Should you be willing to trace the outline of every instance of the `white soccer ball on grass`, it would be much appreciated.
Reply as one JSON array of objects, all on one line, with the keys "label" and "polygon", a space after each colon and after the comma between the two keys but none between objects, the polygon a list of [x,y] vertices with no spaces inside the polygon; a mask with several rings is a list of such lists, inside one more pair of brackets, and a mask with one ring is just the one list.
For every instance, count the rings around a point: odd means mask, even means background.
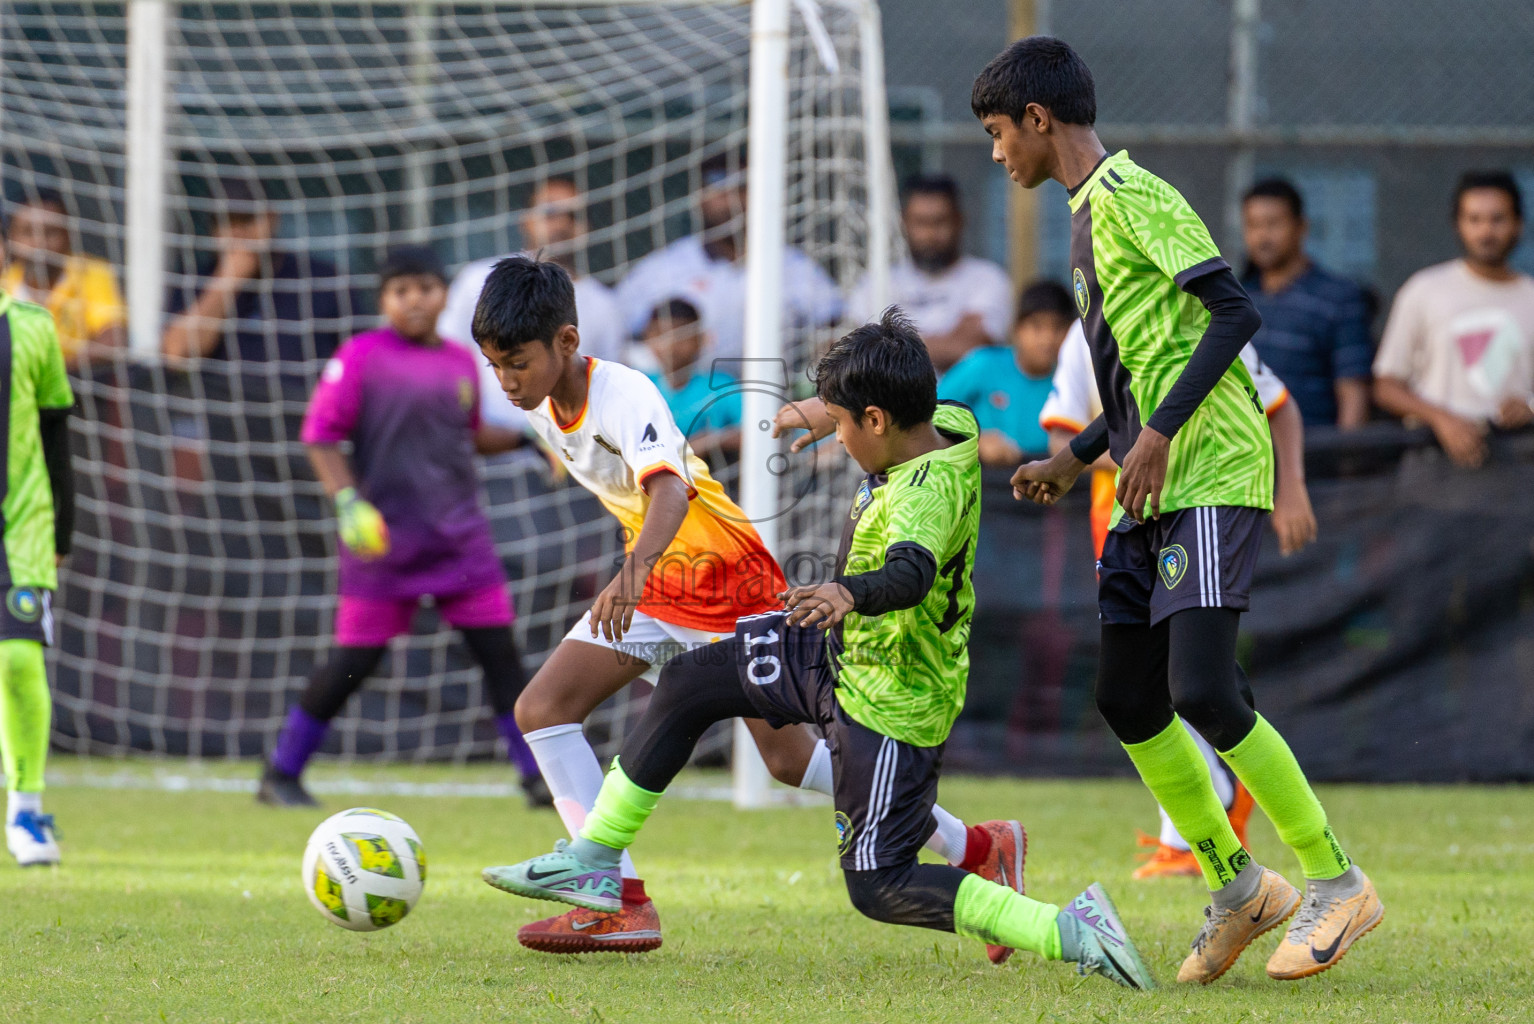
[{"label": "white soccer ball on grass", "polygon": [[411,910],[420,897],[426,876],[426,858],[421,842],[412,828],[397,815],[371,808],[352,808],[335,814],[320,824],[310,838],[302,862],[302,879],[310,901],[330,923],[355,931],[375,931],[397,923]]}]

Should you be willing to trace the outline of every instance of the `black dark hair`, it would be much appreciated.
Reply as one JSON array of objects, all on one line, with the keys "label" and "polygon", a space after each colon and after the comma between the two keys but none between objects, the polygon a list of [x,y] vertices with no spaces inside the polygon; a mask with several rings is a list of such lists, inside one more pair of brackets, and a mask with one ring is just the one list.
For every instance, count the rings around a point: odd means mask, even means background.
[{"label": "black dark hair", "polygon": [[434,277],[446,284],[447,276],[444,264],[434,250],[427,246],[413,245],[400,245],[388,250],[378,272],[378,286],[381,290],[392,278],[417,275]]},{"label": "black dark hair", "polygon": [[697,323],[702,319],[698,309],[691,301],[678,297],[674,297],[657,304],[652,310],[648,322],[662,321],[674,325]]},{"label": "black dark hair", "polygon": [[1295,220],[1303,220],[1305,215],[1303,197],[1293,183],[1286,179],[1278,177],[1270,177],[1257,182],[1246,191],[1242,198],[1243,207],[1248,201],[1258,198],[1268,198],[1281,200],[1288,205]]},{"label": "black dark hair", "polygon": [[728,151],[714,154],[703,161],[700,167],[700,176],[705,187],[710,187],[731,180],[736,187],[744,187],[747,164],[746,151],[733,149]]},{"label": "black dark hair", "polygon": [[809,374],[822,401],[848,409],[860,418],[869,405],[887,411],[897,429],[909,429],[931,420],[937,404],[936,373],[925,344],[913,323],[895,306],[888,307],[877,322],[863,324],[834,343]]},{"label": "black dark hair", "polygon": [[1032,283],[1023,290],[1018,302],[1016,321],[1021,323],[1033,316],[1043,314],[1057,316],[1067,321],[1074,319],[1078,314],[1069,292],[1062,285],[1050,280],[1040,280]]},{"label": "black dark hair", "polygon": [[988,63],[975,79],[972,89],[972,111],[978,119],[993,115],[1004,115],[1021,125],[1028,104],[1037,103],[1049,110],[1055,119],[1063,123],[1089,126],[1095,124],[1097,112],[1093,76],[1082,58],[1064,41],[1050,36],[1034,35],[1015,41]]},{"label": "black dark hair", "polygon": [[1521,192],[1513,175],[1505,170],[1472,170],[1463,174],[1459,180],[1454,195],[1451,217],[1457,219],[1462,199],[1467,192],[1478,189],[1495,189],[1503,192],[1510,198],[1514,214],[1518,219],[1523,220],[1523,210]]},{"label": "black dark hair", "polygon": [[[67,215],[69,211],[61,192],[56,189],[44,186],[32,189],[19,200],[10,204],[12,210],[26,207],[53,206]],[[11,218],[4,212],[0,212],[0,234],[8,234]]]},{"label": "black dark hair", "polygon": [[13,205],[20,207],[35,207],[46,206],[53,207],[66,214],[68,210],[63,194],[58,190],[51,187],[39,187],[32,190],[19,202]]},{"label": "black dark hair", "polygon": [[573,285],[569,274],[556,263],[519,255],[501,259],[495,264],[484,285],[472,319],[471,332],[476,343],[504,353],[512,351],[527,343],[538,341],[552,348],[556,335],[564,325],[578,325]]},{"label": "black dark hair", "polygon": [[914,195],[939,195],[948,199],[956,213],[960,211],[959,188],[954,178],[945,174],[918,174],[907,178],[902,184],[901,197],[902,210]]}]

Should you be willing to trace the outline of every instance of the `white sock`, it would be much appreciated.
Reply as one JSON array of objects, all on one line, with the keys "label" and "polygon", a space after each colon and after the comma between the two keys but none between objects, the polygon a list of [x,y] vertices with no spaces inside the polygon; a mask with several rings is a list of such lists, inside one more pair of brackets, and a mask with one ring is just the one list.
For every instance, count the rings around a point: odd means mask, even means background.
[{"label": "white sock", "polygon": [[817,741],[799,787],[804,790],[833,795],[833,770],[831,757],[826,742],[822,739]]},{"label": "white sock", "polygon": [[[585,738],[580,724],[563,724],[523,734],[524,739],[533,753],[541,773],[553,796],[556,810],[573,838],[577,837],[602,785],[603,773],[592,748]],[[620,857],[621,875],[626,878],[639,878],[627,850]]]},{"label": "white sock", "polygon": [[1159,839],[1162,844],[1181,851],[1190,851],[1190,846],[1181,836],[1165,811],[1158,806],[1161,820]]},{"label": "white sock", "polygon": [[[934,806],[932,815],[935,823],[935,830],[925,845],[953,865],[964,861],[967,845],[967,828],[963,822],[939,806]],[[817,741],[799,788],[834,796],[832,762],[827,745],[823,739]]]},{"label": "white sock", "polygon": [[1234,801],[1234,790],[1229,772],[1222,760],[1209,742],[1184,721],[1184,726],[1194,740],[1204,757],[1209,770],[1216,794],[1224,808],[1229,809]]},{"label": "white sock", "polygon": [[[1183,725],[1205,758],[1215,791],[1223,806],[1229,811],[1234,799],[1234,788],[1226,768],[1211,744],[1184,720]],[[1161,818],[1160,843],[1182,851],[1189,851],[1191,846],[1181,837],[1164,809],[1158,808]]]},{"label": "white sock", "polygon": [[38,792],[28,792],[8,791],[6,819],[7,824],[14,822],[18,814],[24,811],[30,811],[35,814],[40,814],[42,810],[42,794]]},{"label": "white sock", "polygon": [[962,821],[938,805],[934,805],[932,813],[936,828],[924,845],[953,865],[958,865],[964,861],[967,849],[967,828]]}]

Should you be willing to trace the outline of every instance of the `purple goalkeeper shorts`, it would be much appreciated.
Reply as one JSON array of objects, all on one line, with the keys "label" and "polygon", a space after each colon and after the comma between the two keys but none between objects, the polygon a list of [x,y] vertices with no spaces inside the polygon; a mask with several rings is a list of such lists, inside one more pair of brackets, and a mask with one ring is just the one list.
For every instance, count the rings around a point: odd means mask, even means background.
[{"label": "purple goalkeeper shorts", "polygon": [[[336,637],[339,645],[350,647],[383,647],[395,637],[409,631],[414,614],[420,603],[419,598],[381,599],[341,595],[336,616]],[[434,595],[435,605],[442,619],[457,630],[510,626],[514,615],[508,589],[502,584],[451,595]]]}]

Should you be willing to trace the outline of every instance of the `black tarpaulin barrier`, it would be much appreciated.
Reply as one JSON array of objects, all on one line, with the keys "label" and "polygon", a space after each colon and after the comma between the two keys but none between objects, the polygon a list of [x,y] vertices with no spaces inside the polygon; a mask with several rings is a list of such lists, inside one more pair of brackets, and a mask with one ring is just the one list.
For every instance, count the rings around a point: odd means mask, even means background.
[{"label": "black tarpaulin barrier", "polygon": [[[1375,781],[1510,781],[1534,778],[1534,432],[1493,436],[1487,465],[1471,471],[1454,467],[1426,434],[1381,424],[1351,434],[1317,433],[1307,440],[1308,485],[1320,528],[1317,542],[1299,555],[1282,558],[1270,529],[1265,537],[1239,651],[1263,714],[1279,727],[1312,779]],[[1128,774],[1132,768],[1093,705],[1098,623],[1085,486],[1048,511],[1012,501],[1006,473],[988,471],[976,578],[977,598],[969,698],[948,746],[947,765],[968,770],[1053,775]]]}]

